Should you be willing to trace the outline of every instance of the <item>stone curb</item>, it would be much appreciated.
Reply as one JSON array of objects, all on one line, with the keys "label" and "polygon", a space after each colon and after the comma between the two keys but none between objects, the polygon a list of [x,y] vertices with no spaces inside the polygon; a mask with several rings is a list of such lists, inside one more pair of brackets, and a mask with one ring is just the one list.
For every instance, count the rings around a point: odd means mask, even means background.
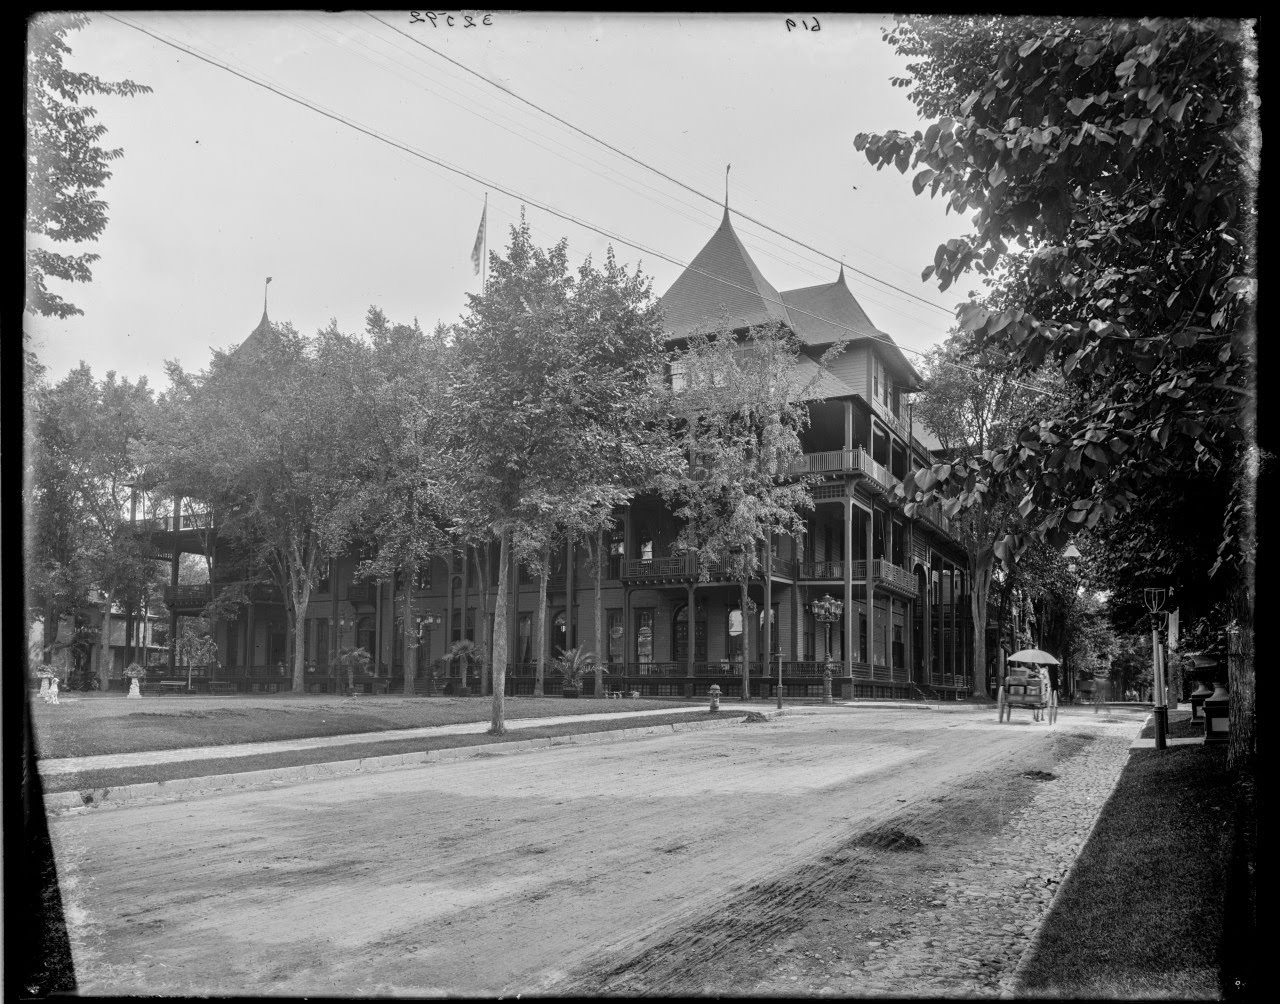
[{"label": "stone curb", "polygon": [[484,756],[501,756],[567,745],[588,745],[742,724],[755,714],[770,719],[786,714],[788,709],[766,711],[734,711],[719,721],[680,722],[500,743],[485,743],[469,746],[301,765],[100,788],[55,792],[44,795],[45,814],[53,815],[88,812],[100,808],[113,808],[135,803],[163,801],[324,778],[405,768]]}]

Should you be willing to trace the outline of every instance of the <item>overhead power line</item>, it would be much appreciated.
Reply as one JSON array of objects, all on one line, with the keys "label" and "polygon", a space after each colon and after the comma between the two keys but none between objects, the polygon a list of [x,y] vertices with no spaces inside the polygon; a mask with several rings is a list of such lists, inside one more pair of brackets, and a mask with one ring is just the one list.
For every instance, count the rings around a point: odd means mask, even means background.
[{"label": "overhead power line", "polygon": [[[419,38],[385,21],[368,11],[363,11],[367,16],[448,62],[551,118],[562,125],[693,194],[718,206],[721,201],[695,188],[568,121],[558,115],[431,46]],[[831,262],[841,264],[849,270],[950,316],[950,311],[933,302],[869,273],[847,264],[843,259],[820,250],[799,239],[785,233],[739,210],[733,210],[736,214],[769,232],[821,256]]]},{"label": "overhead power line", "polygon": [[[383,135],[378,132],[212,58],[188,46],[164,37],[110,13],[102,12],[104,16],[168,46],[191,56],[389,146],[513,198],[573,224],[726,286],[757,295],[763,300],[781,306],[786,313],[795,312],[830,325],[853,336],[879,338],[863,335],[843,323],[809,311],[700,269],[693,268],[691,264],[552,207],[506,187]],[[900,345],[890,339],[888,343],[900,351],[926,358],[927,353]],[[1048,389],[1012,380],[1014,385],[1041,393],[1054,393]],[[980,375],[980,370],[949,361],[946,365],[952,365]]]}]

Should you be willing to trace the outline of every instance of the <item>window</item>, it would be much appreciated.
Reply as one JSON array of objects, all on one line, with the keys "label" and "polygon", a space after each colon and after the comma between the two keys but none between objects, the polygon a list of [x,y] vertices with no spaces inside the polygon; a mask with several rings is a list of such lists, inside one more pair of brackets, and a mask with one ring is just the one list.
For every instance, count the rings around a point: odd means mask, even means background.
[{"label": "window", "polygon": [[636,620],[635,639],[636,661],[644,666],[653,662],[654,620],[654,608],[637,608],[635,612]]},{"label": "window", "polygon": [[572,647],[568,642],[567,633],[567,620],[565,610],[560,610],[553,616],[551,635],[551,647],[550,654],[552,658],[558,657],[561,652]]},{"label": "window", "polygon": [[[682,663],[687,662],[689,656],[688,639],[688,606],[684,605],[678,608],[673,617],[672,628],[672,660]],[[707,662],[707,619],[705,606],[698,603],[695,607],[694,643],[693,657],[695,662]]]},{"label": "window", "polygon": [[607,660],[611,663],[621,663],[625,662],[623,639],[624,630],[623,625],[623,611],[619,609],[606,609],[607,637]]},{"label": "window", "polygon": [[625,551],[625,530],[621,527],[615,527],[610,534],[607,578],[616,580],[620,578]]},{"label": "window", "polygon": [[534,661],[533,648],[533,615],[529,613],[519,614],[517,628],[517,662],[529,663]]},{"label": "window", "polygon": [[431,559],[425,559],[418,564],[416,572],[414,588],[419,591],[425,591],[432,589],[432,565],[433,563]]},{"label": "window", "polygon": [[893,522],[892,553],[892,563],[900,567],[905,567],[906,526],[902,521],[895,518]]},{"label": "window", "polygon": [[315,619],[315,654],[314,661],[318,667],[327,667],[330,663],[329,634],[329,619],[325,617]]},{"label": "window", "polygon": [[359,618],[356,625],[356,646],[364,648],[376,661],[374,621],[372,617],[366,615]]},{"label": "window", "polygon": [[858,613],[859,621],[859,661],[865,664],[868,662],[868,625],[866,612],[863,610]]},{"label": "window", "polygon": [[320,594],[328,594],[330,591],[330,562],[324,561],[322,567],[318,572],[315,587],[315,591]]}]

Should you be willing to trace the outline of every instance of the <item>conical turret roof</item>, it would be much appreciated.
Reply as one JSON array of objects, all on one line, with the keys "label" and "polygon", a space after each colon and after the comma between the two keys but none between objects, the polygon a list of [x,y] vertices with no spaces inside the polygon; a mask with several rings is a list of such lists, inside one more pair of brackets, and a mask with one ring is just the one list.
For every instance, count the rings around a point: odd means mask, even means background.
[{"label": "conical turret roof", "polygon": [[684,337],[696,332],[718,330],[726,325],[731,329],[775,322],[789,323],[782,296],[762,275],[734,230],[726,207],[720,227],[660,301],[669,334],[673,337]]}]

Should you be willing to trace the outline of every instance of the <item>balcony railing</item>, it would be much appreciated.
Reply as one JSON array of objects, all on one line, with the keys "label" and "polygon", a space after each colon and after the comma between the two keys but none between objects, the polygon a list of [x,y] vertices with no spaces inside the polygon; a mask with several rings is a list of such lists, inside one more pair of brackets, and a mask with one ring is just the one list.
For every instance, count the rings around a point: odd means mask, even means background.
[{"label": "balcony railing", "polygon": [[844,576],[844,561],[801,561],[799,565],[799,578],[803,580],[837,580],[842,581]]},{"label": "balcony railing", "polygon": [[[667,580],[695,581],[699,579],[699,562],[696,555],[690,554],[646,559],[625,559],[620,562],[620,579],[625,580]],[[771,572],[774,577],[785,578],[796,578],[797,564],[794,560],[775,555],[772,560]],[[705,568],[712,579],[727,579],[730,575],[731,563],[726,555],[722,560],[709,562]],[[762,578],[764,569],[764,553],[761,547],[757,552],[758,571],[751,578]]]},{"label": "balcony railing", "polygon": [[915,577],[912,573],[889,562],[878,558],[873,564],[873,573],[875,580],[904,591],[913,596],[917,591],[917,585]]},{"label": "balcony railing", "polygon": [[141,530],[164,532],[172,532],[176,529],[180,531],[197,530],[209,530],[214,528],[212,513],[207,512],[183,513],[177,518],[171,515],[147,518],[137,520],[135,525]]},{"label": "balcony railing", "polygon": [[212,589],[210,585],[206,584],[190,584],[168,585],[164,587],[164,602],[167,607],[185,609],[202,608],[212,600]]}]

